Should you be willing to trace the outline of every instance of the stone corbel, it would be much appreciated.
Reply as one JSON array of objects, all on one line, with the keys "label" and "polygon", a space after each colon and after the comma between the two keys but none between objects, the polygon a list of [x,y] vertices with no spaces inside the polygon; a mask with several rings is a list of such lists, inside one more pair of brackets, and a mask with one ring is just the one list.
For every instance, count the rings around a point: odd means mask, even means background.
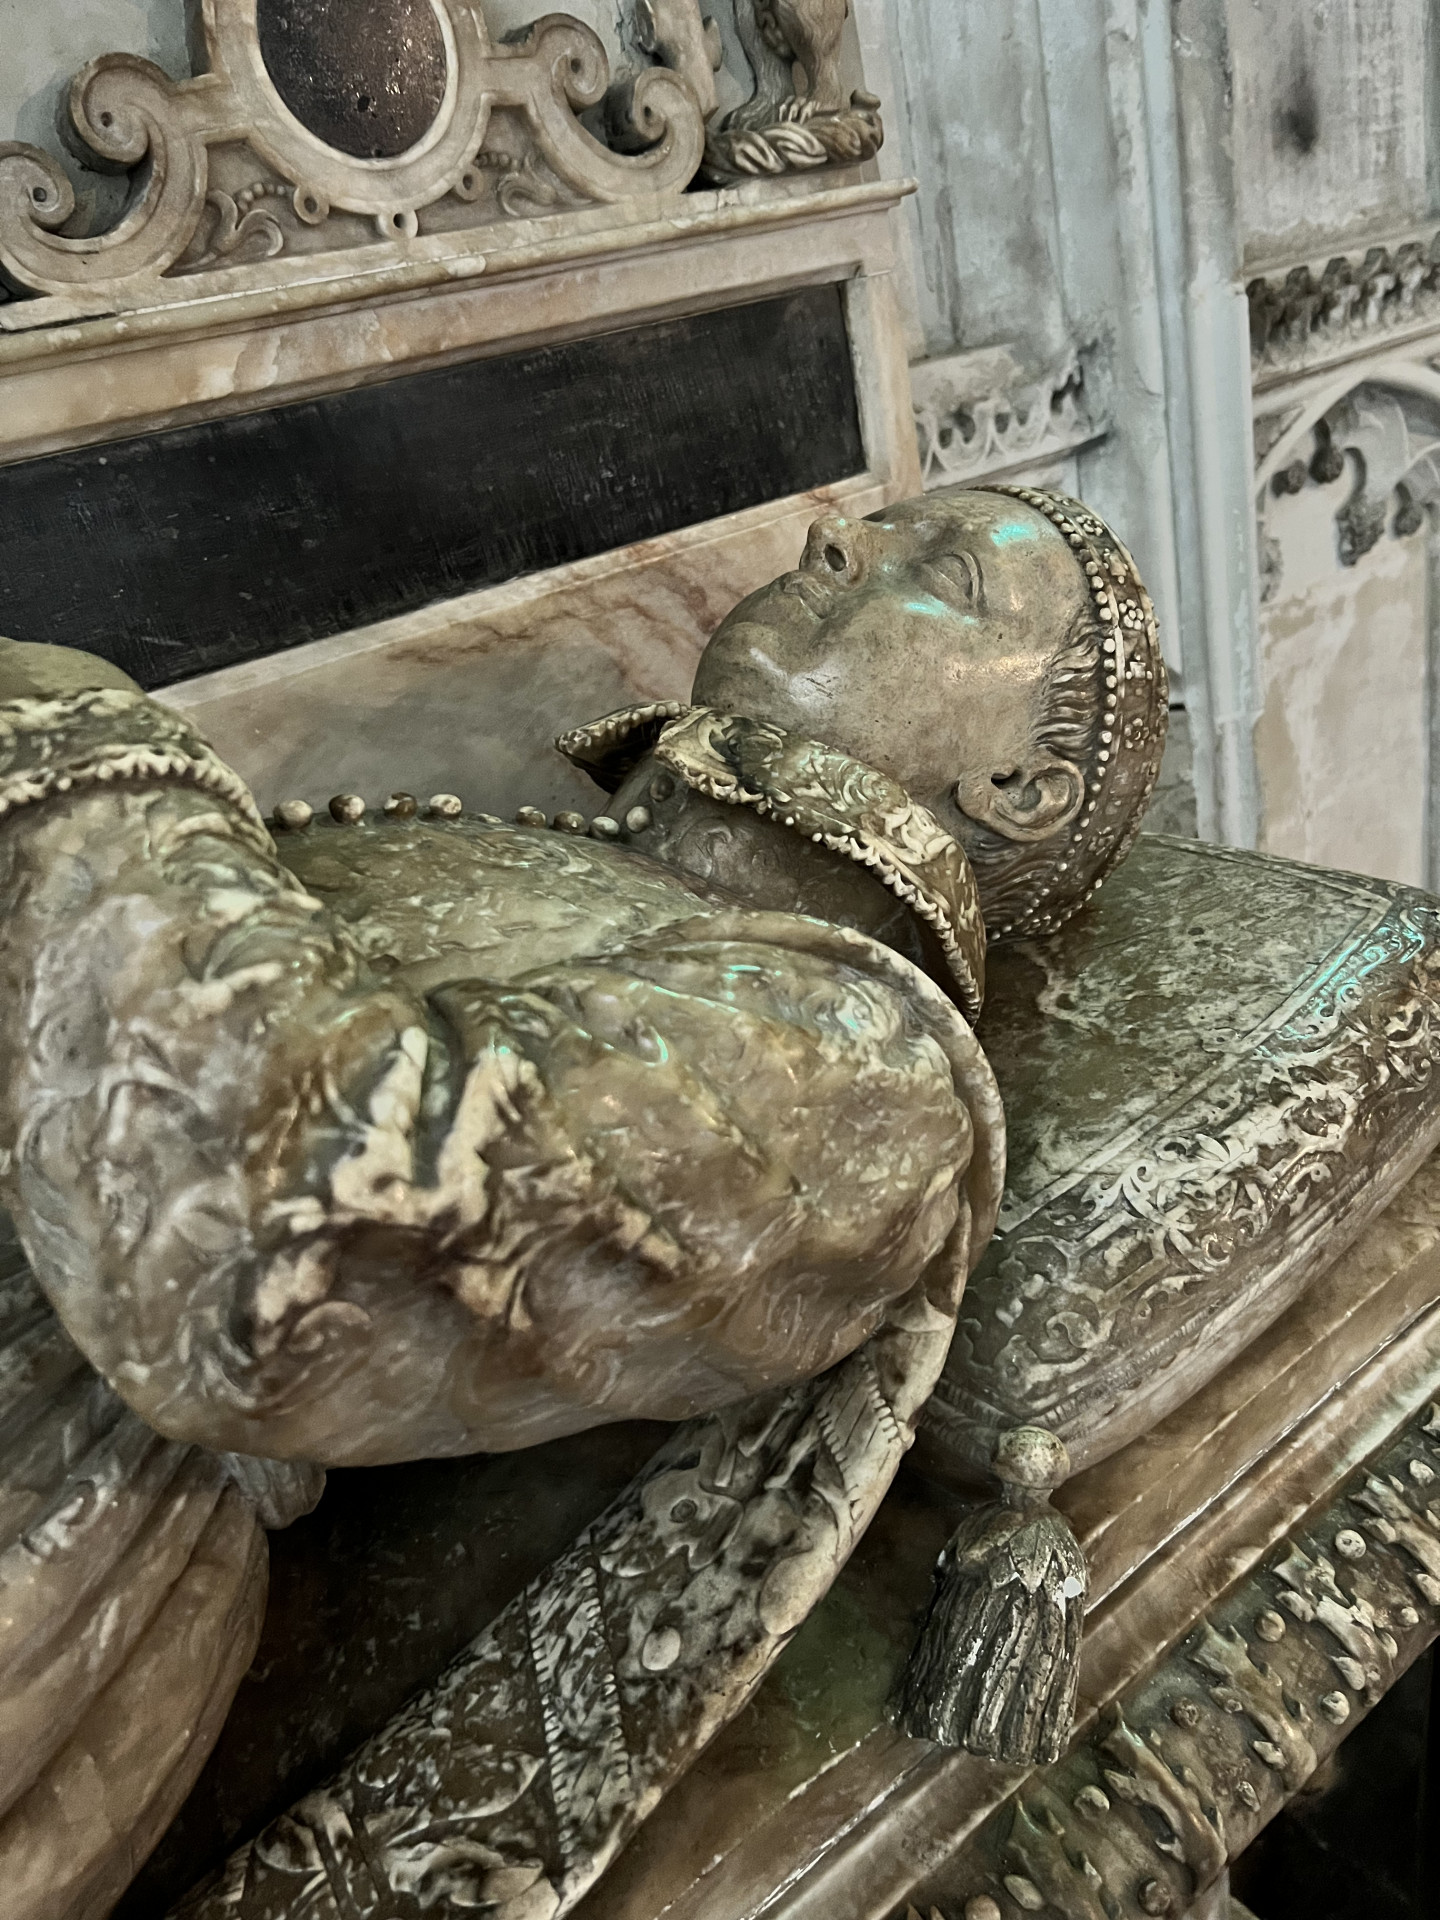
[{"label": "stone corbel", "polygon": [[[691,81],[665,64],[645,68],[631,84],[627,111],[642,150],[618,154],[589,132],[577,115],[602,101],[611,77],[604,47],[590,28],[563,14],[545,15],[516,40],[497,45],[490,36],[479,0],[431,0],[444,45],[445,81],[438,113],[421,139],[394,157],[358,157],[328,144],[287,106],[264,60],[257,17],[260,0],[201,0],[206,70],[177,83],[145,59],[106,54],[88,64],[71,85],[67,108],[77,144],[104,170],[147,168],[136,199],[110,231],[81,238],[63,231],[75,213],[75,194],[65,171],[42,150],[12,143],[0,145],[0,272],[21,289],[124,306],[174,266],[195,236],[209,193],[211,148],[241,142],[285,182],[294,215],[306,226],[320,225],[334,210],[368,218],[383,239],[413,238],[421,211],[447,195],[468,201],[484,190],[480,156],[493,109],[514,108],[527,122],[539,155],[560,182],[587,200],[604,203],[681,192],[697,172],[705,145],[703,112]],[[248,210],[215,206],[221,226]]]}]

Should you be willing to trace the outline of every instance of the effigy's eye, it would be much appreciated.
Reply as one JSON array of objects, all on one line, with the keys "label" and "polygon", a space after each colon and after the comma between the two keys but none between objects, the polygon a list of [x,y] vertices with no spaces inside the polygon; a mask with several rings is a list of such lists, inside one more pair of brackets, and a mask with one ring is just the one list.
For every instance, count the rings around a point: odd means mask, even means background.
[{"label": "effigy's eye", "polygon": [[978,604],[982,597],[981,580],[977,561],[967,551],[940,555],[925,562],[924,569],[939,597],[949,602],[968,606]]}]

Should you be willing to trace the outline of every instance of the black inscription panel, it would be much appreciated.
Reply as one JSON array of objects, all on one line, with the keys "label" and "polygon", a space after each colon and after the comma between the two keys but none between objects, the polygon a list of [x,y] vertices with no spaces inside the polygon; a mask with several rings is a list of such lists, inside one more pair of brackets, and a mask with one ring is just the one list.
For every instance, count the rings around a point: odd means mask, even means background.
[{"label": "black inscription panel", "polygon": [[321,399],[0,467],[0,633],[100,652],[148,688],[284,649],[501,581],[652,537],[863,471],[864,459],[840,288],[826,285],[758,303],[425,373]]}]

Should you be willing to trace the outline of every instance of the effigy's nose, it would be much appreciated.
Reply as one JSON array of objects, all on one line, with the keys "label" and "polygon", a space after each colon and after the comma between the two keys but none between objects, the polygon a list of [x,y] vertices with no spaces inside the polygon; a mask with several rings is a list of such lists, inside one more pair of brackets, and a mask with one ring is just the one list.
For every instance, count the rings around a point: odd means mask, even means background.
[{"label": "effigy's nose", "polygon": [[863,580],[869,572],[872,559],[868,526],[838,514],[829,514],[815,521],[809,531],[802,566],[839,582],[854,585]]}]

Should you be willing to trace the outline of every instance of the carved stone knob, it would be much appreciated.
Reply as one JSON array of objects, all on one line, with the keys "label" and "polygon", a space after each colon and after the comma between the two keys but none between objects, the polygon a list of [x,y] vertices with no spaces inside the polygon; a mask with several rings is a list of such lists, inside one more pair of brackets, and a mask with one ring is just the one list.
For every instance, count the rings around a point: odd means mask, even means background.
[{"label": "carved stone knob", "polygon": [[530,806],[523,806],[515,813],[515,823],[521,826],[543,828],[548,824],[547,815],[540,809]]},{"label": "carved stone knob", "polygon": [[366,810],[366,803],[362,797],[350,793],[333,796],[329,803],[329,812],[335,821],[342,824],[355,824],[362,820]]},{"label": "carved stone knob", "polygon": [[313,818],[313,810],[304,800],[284,800],[276,806],[274,816],[275,824],[287,830],[300,830],[308,826]]},{"label": "carved stone knob", "polygon": [[432,817],[443,819],[454,819],[459,817],[463,810],[462,802],[457,795],[446,793],[432,795],[427,804],[427,813]]},{"label": "carved stone knob", "polygon": [[384,810],[387,816],[397,819],[406,820],[413,818],[418,810],[418,802],[414,796],[404,792],[395,792],[388,797],[384,804]]},{"label": "carved stone knob", "polygon": [[1058,1436],[1038,1427],[1020,1427],[1000,1433],[992,1458],[992,1471],[1005,1484],[1034,1489],[1051,1489],[1063,1483],[1071,1471],[1068,1451]]}]

